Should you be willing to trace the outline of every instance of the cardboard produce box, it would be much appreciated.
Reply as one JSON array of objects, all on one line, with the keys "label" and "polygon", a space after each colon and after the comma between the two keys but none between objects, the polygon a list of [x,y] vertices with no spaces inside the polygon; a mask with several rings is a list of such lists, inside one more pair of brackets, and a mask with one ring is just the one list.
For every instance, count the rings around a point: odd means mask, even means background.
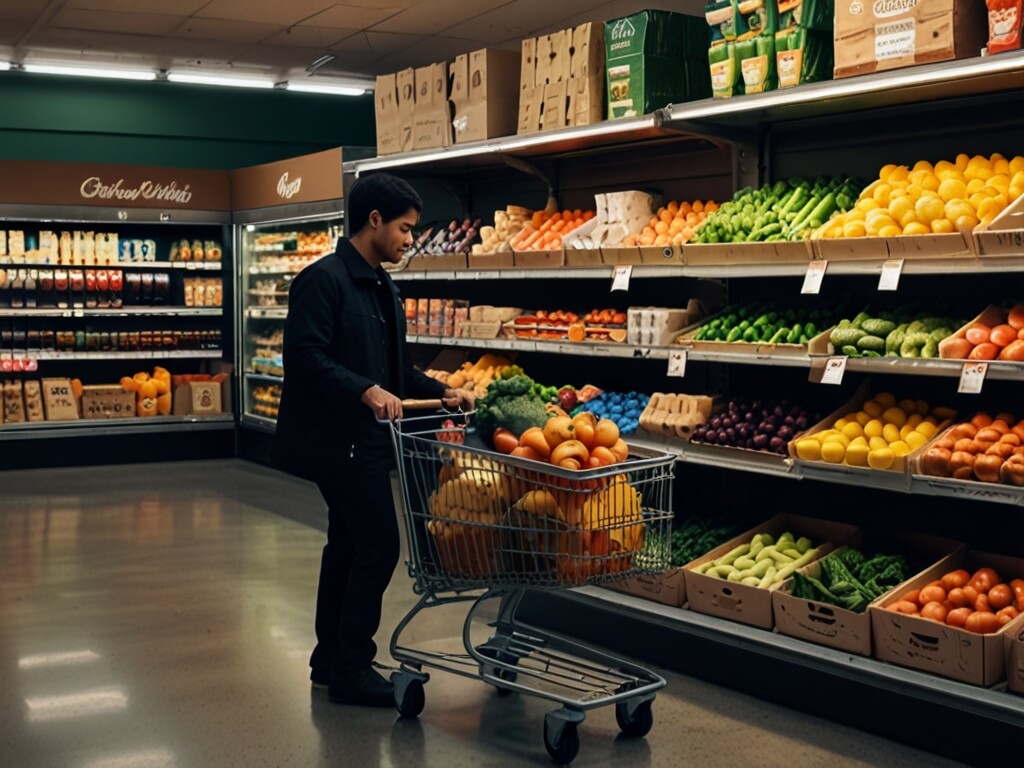
[{"label": "cardboard produce box", "polygon": [[973,573],[980,567],[993,567],[1005,583],[1024,576],[1024,559],[962,550],[909,581],[879,604],[870,606],[874,658],[979,686],[990,687],[1006,679],[1006,635],[1017,636],[1024,628],[1024,613],[994,633],[983,635],[919,617],[892,611],[886,607],[896,602],[909,591],[923,587],[953,570],[963,568]]},{"label": "cardboard produce box", "polygon": [[638,14],[606,22],[605,29],[609,118],[639,116],[674,103],[689,101],[708,96],[710,79],[706,57],[706,25],[703,19],[664,11],[644,11]]},{"label": "cardboard produce box", "polygon": [[484,49],[458,56],[451,65],[452,75],[451,102],[454,107],[454,143],[465,143],[512,135],[516,133],[518,113],[518,95],[508,87],[521,68],[521,56],[519,52],[494,49]]},{"label": "cardboard produce box", "polygon": [[414,141],[415,107],[415,100],[416,90],[414,69],[409,68],[396,74],[397,90],[396,120],[398,129],[398,142],[396,152],[404,152],[412,150]]},{"label": "cardboard produce box", "polygon": [[662,604],[681,608],[686,602],[686,583],[683,569],[674,567],[660,574],[646,574],[619,581],[610,582],[604,585],[608,588]]},{"label": "cardboard produce box", "polygon": [[835,79],[843,78],[909,66],[978,56],[987,39],[986,4],[972,0],[837,0],[835,12]]},{"label": "cardboard produce box", "polygon": [[414,69],[415,88],[412,150],[434,149],[451,146],[453,142],[451,117],[449,101],[449,75],[447,61]]},{"label": "cardboard produce box", "polygon": [[95,385],[83,387],[81,402],[82,415],[84,419],[107,419],[128,418],[136,416],[136,394],[131,392],[125,392],[120,385]]},{"label": "cardboard produce box", "polygon": [[[863,656],[871,656],[871,618],[868,610],[859,613],[820,601],[793,597],[792,592],[793,581],[789,580],[772,594],[776,629],[782,634]],[[887,600],[890,594],[906,590],[904,585],[964,547],[955,541],[913,533],[890,532],[878,534],[865,533],[848,543],[870,558],[877,554],[902,555],[907,558],[910,567],[909,578],[878,599],[875,603]],[[802,568],[801,572],[813,578],[821,578],[821,560]]]},{"label": "cardboard produce box", "polygon": [[751,529],[686,566],[685,572],[687,599],[691,610],[770,630],[774,627],[772,591],[779,588],[780,584],[764,589],[712,577],[696,572],[695,568],[724,556],[741,544],[749,543],[756,534],[768,533],[776,537],[789,530],[795,537],[808,536],[819,551],[818,557],[823,557],[839,546],[853,539],[859,531],[856,527],[788,513],[783,513],[762,524]]},{"label": "cardboard produce box", "polygon": [[173,388],[173,416],[206,415],[233,412],[231,393],[231,376],[220,382],[192,382]]},{"label": "cardboard produce box", "polygon": [[382,156],[396,153],[401,151],[401,129],[399,121],[397,76],[393,74],[377,76],[375,90],[375,109],[377,140],[377,153]]},{"label": "cardboard produce box", "polygon": [[1007,671],[1008,689],[1013,692],[1024,695],[1024,626],[1016,628],[1013,632],[1005,632],[1005,640],[1007,652]]}]

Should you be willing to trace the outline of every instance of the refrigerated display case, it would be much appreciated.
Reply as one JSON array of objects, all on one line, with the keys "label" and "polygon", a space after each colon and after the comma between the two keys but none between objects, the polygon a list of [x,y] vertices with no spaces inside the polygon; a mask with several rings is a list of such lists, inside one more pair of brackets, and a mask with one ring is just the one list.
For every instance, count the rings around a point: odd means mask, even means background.
[{"label": "refrigerated display case", "polygon": [[[239,274],[239,334],[238,353],[241,369],[241,426],[266,435],[274,432],[285,372],[282,359],[284,328],[288,310],[288,291],[294,277],[315,261],[333,252],[338,238],[344,234],[344,216],[341,149],[235,171],[231,180],[240,265]],[[243,434],[243,454],[247,442]]]}]

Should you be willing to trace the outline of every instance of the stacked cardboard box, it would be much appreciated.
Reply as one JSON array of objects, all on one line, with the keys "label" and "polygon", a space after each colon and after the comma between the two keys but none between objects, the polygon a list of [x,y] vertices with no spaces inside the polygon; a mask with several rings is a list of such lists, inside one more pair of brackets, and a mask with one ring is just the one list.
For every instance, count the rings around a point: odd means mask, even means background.
[{"label": "stacked cardboard box", "polygon": [[522,44],[518,134],[569,127],[587,125],[599,122],[604,118],[604,29],[601,23],[586,23],[577,27],[538,37],[525,39]]},{"label": "stacked cardboard box", "polygon": [[513,135],[516,129],[518,101],[516,93],[508,86],[514,81],[520,68],[520,52],[494,49],[484,49],[456,57],[451,66],[452,77],[451,100],[454,116],[454,143],[462,143]]},{"label": "stacked cardboard box", "polygon": [[378,156],[415,150],[447,147],[453,143],[451,119],[449,109],[449,80],[447,63],[443,62],[415,69],[410,68],[395,74],[379,76],[376,81],[375,104]]}]

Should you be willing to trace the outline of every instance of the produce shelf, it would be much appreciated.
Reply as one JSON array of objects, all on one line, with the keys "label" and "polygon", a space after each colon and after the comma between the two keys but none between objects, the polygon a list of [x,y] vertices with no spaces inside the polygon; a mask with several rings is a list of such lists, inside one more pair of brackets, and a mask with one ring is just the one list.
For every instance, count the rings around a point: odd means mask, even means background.
[{"label": "produce shelf", "polygon": [[843,114],[871,109],[938,101],[1018,89],[1024,84],[1024,52],[1006,52],[996,56],[982,57],[911,67],[857,77],[803,85],[793,88],[723,100],[706,100],[670,106],[666,111],[666,126],[700,122],[728,126],[742,126]]},{"label": "produce shelf", "polygon": [[960,710],[1018,727],[1024,722],[1024,697],[1015,696],[1003,690],[981,688],[824,647],[786,636],[688,610],[664,605],[633,596],[597,587],[584,587],[556,594],[558,598],[578,601],[607,610],[611,610],[718,643],[731,646],[775,660],[793,663],[870,686],[938,705]]},{"label": "produce shelf", "polygon": [[1,267],[18,269],[71,269],[120,270],[176,270],[199,271],[220,271],[224,268],[222,262],[194,262],[190,261],[168,262],[152,261],[154,262],[116,262],[104,265],[92,264],[75,264],[71,265],[47,263],[1,263]]},{"label": "produce shelf", "polygon": [[244,376],[246,380],[262,381],[280,384],[284,382],[284,377],[250,372],[246,372]]},{"label": "produce shelf", "polygon": [[660,450],[676,455],[681,461],[687,463],[793,479],[801,479],[792,460],[772,454],[747,451],[721,449],[673,440],[664,440],[645,432],[639,432],[635,435],[625,437],[627,444],[649,449]]},{"label": "produce shelf", "polygon": [[84,419],[76,421],[9,424],[0,426],[0,439],[8,440],[17,439],[61,438],[86,433],[91,436],[136,434],[143,433],[161,433],[171,431],[187,432],[229,430],[234,428],[234,414],[218,414],[206,416],[126,418],[122,419]]},{"label": "produce shelf", "polygon": [[41,361],[81,360],[97,360],[182,359],[222,359],[224,355],[224,350],[173,350],[171,351],[126,351],[80,352],[48,351],[26,353],[29,359]]},{"label": "produce shelf", "polygon": [[966,482],[943,478],[914,475],[911,479],[911,492],[916,494],[996,503],[1013,506],[1024,507],[1024,488],[988,483]]},{"label": "produce shelf", "polygon": [[85,317],[119,317],[142,316],[183,317],[222,317],[225,312],[222,308],[152,307],[127,307],[115,309],[58,309],[48,308],[0,309],[0,317],[6,318],[15,317],[78,318]]}]

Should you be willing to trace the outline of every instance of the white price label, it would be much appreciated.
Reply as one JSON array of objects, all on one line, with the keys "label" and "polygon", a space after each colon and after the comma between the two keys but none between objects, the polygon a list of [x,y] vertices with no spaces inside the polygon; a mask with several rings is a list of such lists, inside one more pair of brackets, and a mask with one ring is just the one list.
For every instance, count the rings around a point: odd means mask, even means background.
[{"label": "white price label", "polygon": [[86,315],[83,309],[75,309],[73,312],[73,317],[76,318],[82,318]]},{"label": "white price label", "polygon": [[615,268],[613,276],[612,292],[619,291],[628,291],[630,284],[632,272],[632,265],[620,266]]},{"label": "white price label", "polygon": [[848,358],[844,357],[836,357],[830,358],[827,362],[822,376],[821,383],[826,384],[841,385],[844,377]]},{"label": "white price label", "polygon": [[682,350],[674,350],[669,353],[668,371],[667,375],[670,377],[685,377],[688,355],[686,349]]},{"label": "white price label", "polygon": [[904,259],[892,259],[884,262],[878,288],[879,291],[897,291],[904,264]]},{"label": "white price label", "polygon": [[197,263],[189,261],[191,262],[186,262],[186,271],[196,271],[198,268]]},{"label": "white price label", "polygon": [[617,356],[617,352],[613,348],[605,346],[593,346],[593,355],[596,357],[610,357]]},{"label": "white price label", "polygon": [[969,362],[964,364],[962,371],[958,392],[962,394],[979,394],[982,392],[984,381],[988,368],[988,362]]},{"label": "white price label", "polygon": [[804,294],[819,294],[826,271],[827,267],[827,261],[812,261],[809,265],[805,278],[801,293]]}]

